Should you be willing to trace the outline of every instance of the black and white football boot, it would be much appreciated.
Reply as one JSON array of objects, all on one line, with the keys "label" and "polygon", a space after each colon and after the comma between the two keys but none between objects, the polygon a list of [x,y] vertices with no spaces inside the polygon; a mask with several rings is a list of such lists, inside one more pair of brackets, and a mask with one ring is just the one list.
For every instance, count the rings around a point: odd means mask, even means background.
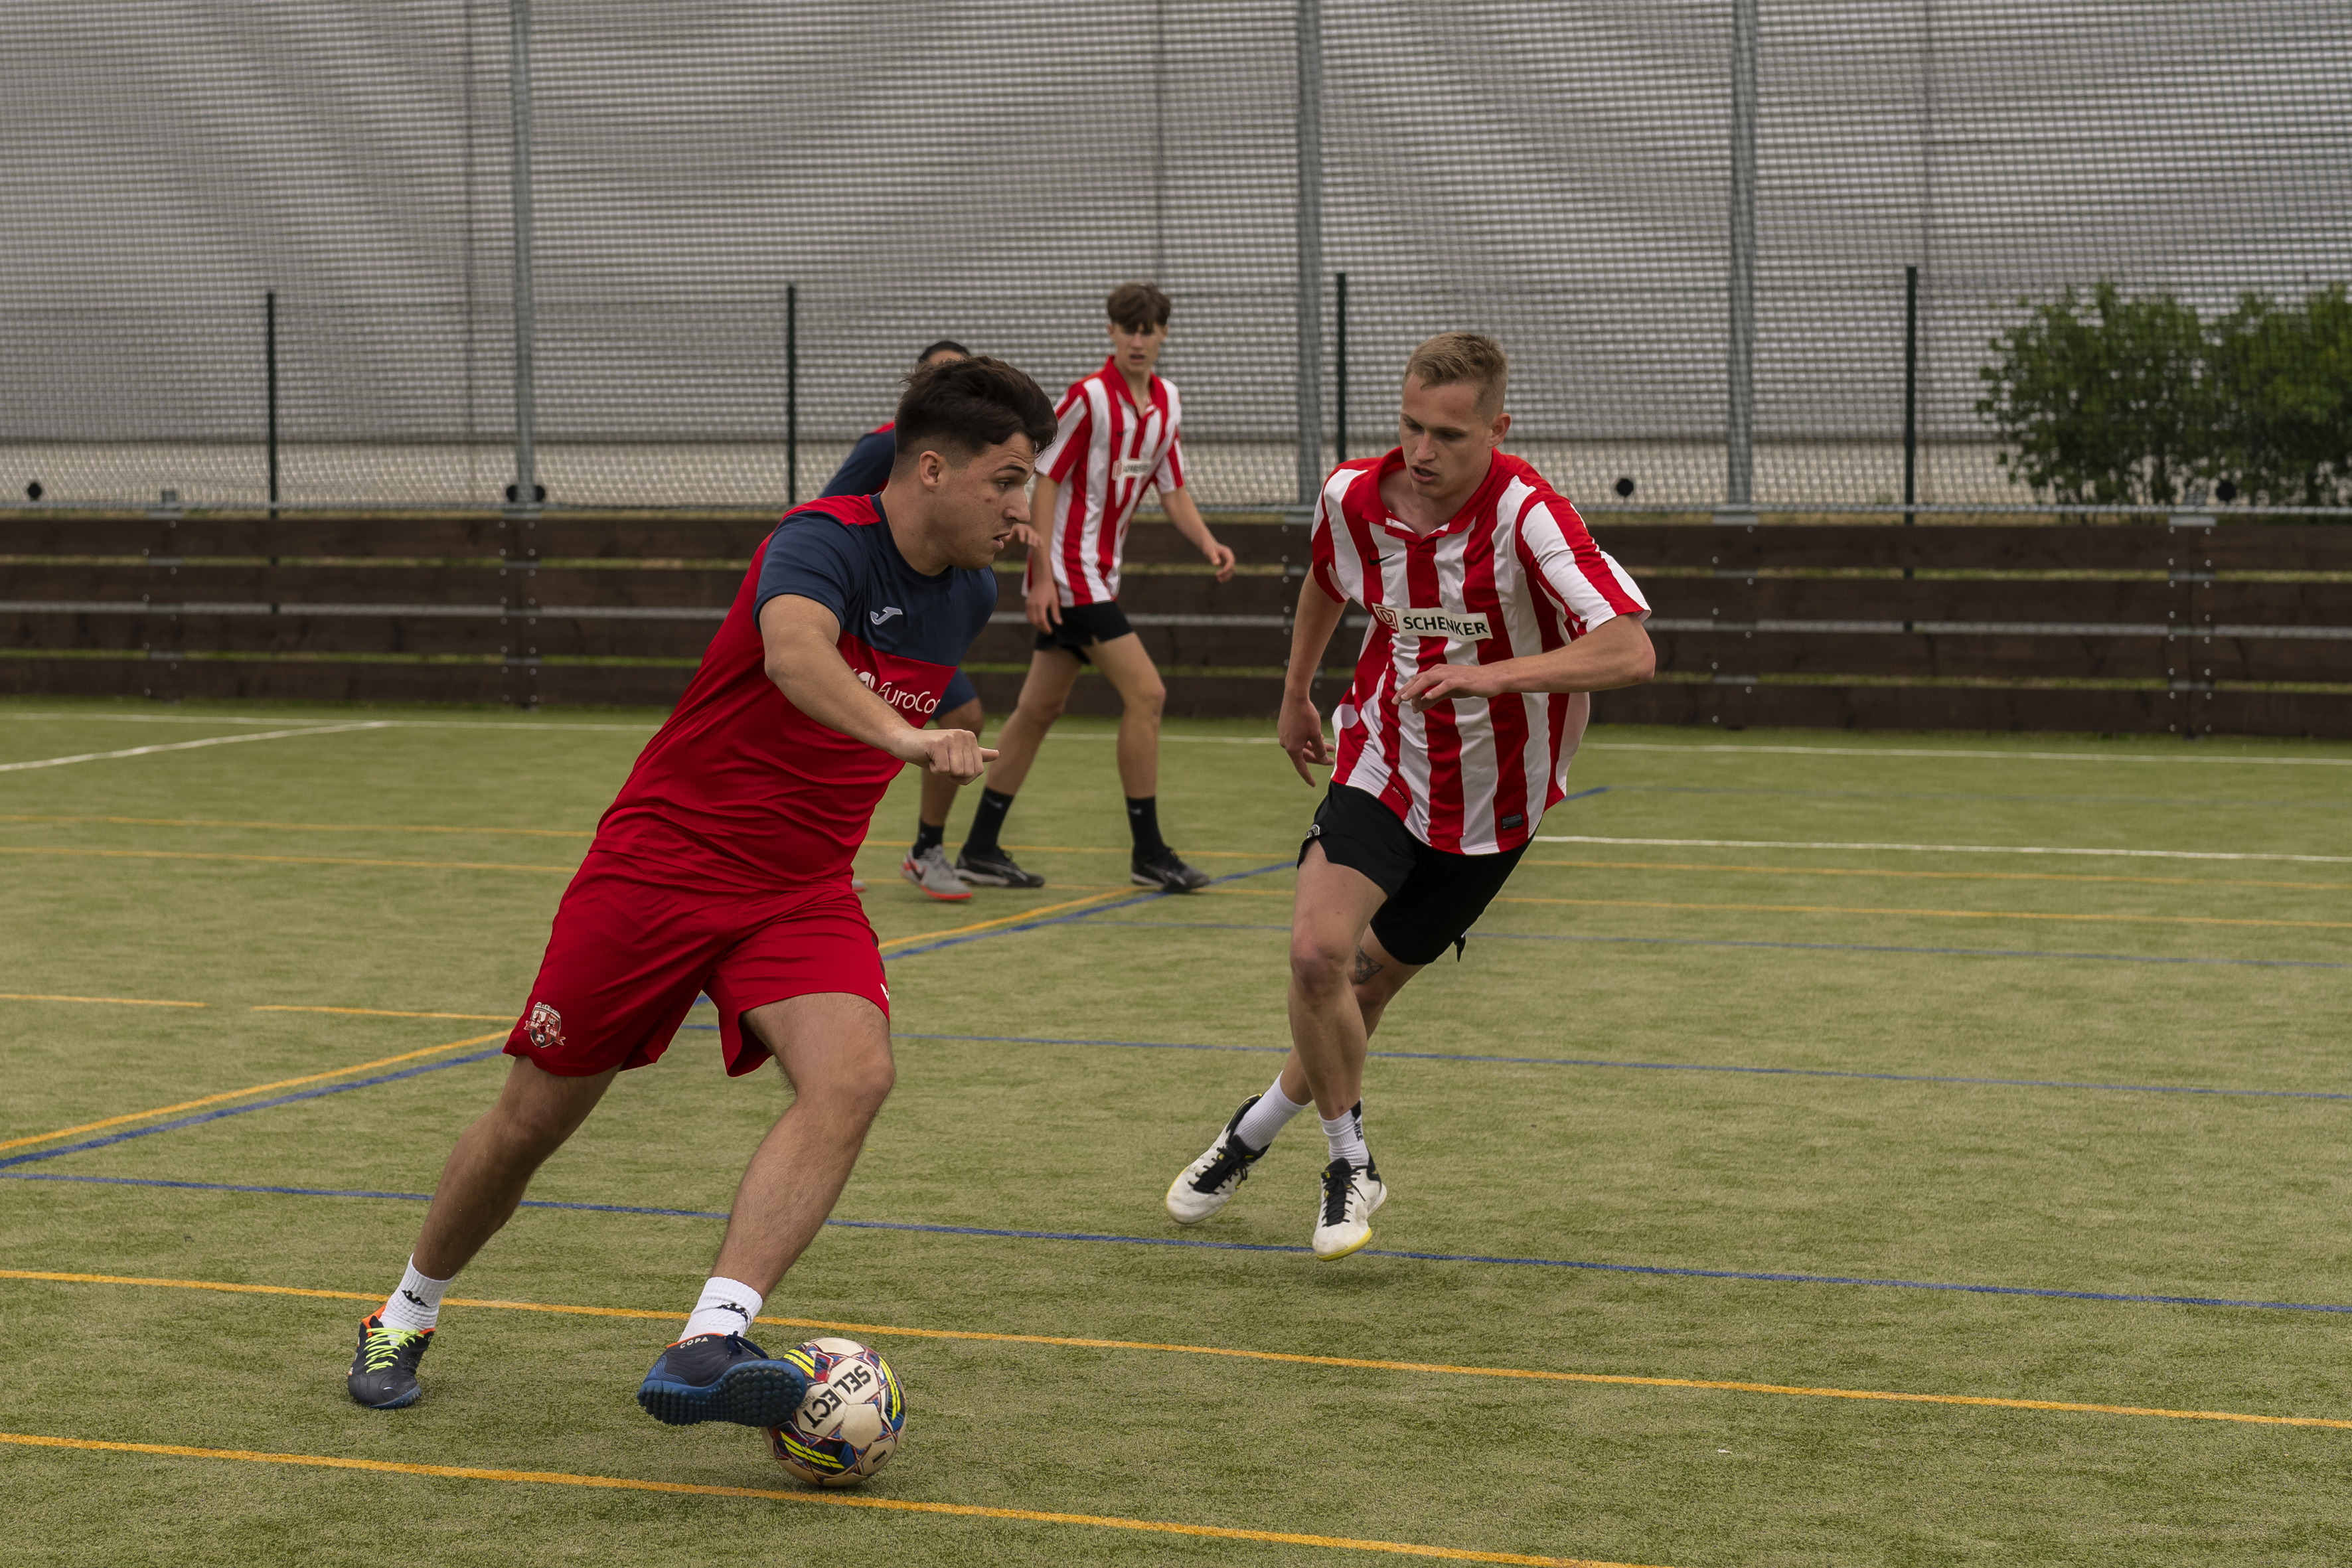
[{"label": "black and white football boot", "polygon": [[965,883],[980,886],[1022,889],[1037,889],[1046,885],[1044,877],[1021,868],[1001,847],[976,851],[967,847],[958,858],[953,866],[953,873]]},{"label": "black and white football boot", "polygon": [[1133,884],[1170,893],[1191,893],[1207,885],[1212,879],[1183,862],[1172,849],[1164,848],[1150,858],[1131,857],[1130,879]]},{"label": "black and white football boot", "polygon": [[1311,1241],[1318,1260],[1329,1261],[1345,1258],[1365,1247],[1371,1237],[1370,1216],[1386,1201],[1386,1189],[1370,1158],[1360,1167],[1339,1159],[1333,1160],[1321,1173],[1321,1195]]},{"label": "black and white football boot", "polygon": [[1229,1201],[1265,1150],[1253,1150],[1238,1137],[1237,1128],[1244,1116],[1262,1097],[1255,1094],[1244,1101],[1206,1152],[1180,1173],[1168,1190],[1165,1201],[1168,1212],[1178,1224],[1196,1225],[1217,1213]]}]

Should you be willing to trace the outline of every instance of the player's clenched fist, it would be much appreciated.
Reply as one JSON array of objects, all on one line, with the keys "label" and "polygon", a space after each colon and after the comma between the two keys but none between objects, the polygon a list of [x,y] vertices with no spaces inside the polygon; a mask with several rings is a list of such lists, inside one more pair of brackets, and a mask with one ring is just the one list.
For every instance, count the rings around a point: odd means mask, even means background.
[{"label": "player's clenched fist", "polygon": [[940,731],[909,731],[903,760],[921,764],[929,772],[954,778],[960,784],[967,783],[980,776],[997,754],[994,749],[982,747],[974,734],[966,731],[953,729]]}]

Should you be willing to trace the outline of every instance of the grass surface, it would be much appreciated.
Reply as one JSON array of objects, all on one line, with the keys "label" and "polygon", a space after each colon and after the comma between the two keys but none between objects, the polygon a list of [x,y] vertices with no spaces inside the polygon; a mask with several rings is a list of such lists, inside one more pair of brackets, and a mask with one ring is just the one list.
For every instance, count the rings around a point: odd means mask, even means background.
[{"label": "grass surface", "polygon": [[[2343,1313],[2097,1299],[2143,1295],[2352,1306],[2344,1026],[2352,961],[2352,746],[1596,730],[1546,835],[1469,947],[1415,979],[1375,1043],[1366,1117],[1391,1194],[1373,1248],[1337,1266],[1305,1258],[1320,1146],[1294,1126],[1226,1213],[1196,1232],[1166,1222],[1160,1191],[1278,1061],[1291,858],[1314,800],[1252,725],[1171,725],[1160,814],[1181,849],[1225,882],[1195,899],[1130,898],[1108,728],[1068,721],[1041,759],[1005,837],[1050,886],[940,907],[895,879],[914,782],[902,778],[861,861],[893,985],[901,1079],[835,1217],[769,1312],[865,1326],[909,1386],[908,1447],[862,1498],[1647,1564],[2339,1563],[2352,1556],[2352,1429],[1804,1394],[1891,1393],[2352,1421]],[[146,747],[182,748],[0,773],[2,1139],[0,1268],[373,1295],[394,1280],[442,1154],[505,1070],[487,1051],[529,986],[563,882],[657,715],[128,705],[0,703],[0,764]],[[749,1432],[653,1425],[631,1395],[676,1320],[451,1307],[411,1411],[362,1412],[341,1390],[358,1300],[5,1277],[0,1433],[798,1493]],[[11,1562],[351,1562],[667,1563],[777,1551],[920,1563],[1370,1562],[1344,1546],[1144,1532],[1097,1524],[0,1443]],[[532,1189],[537,1202],[715,1213],[787,1091],[774,1074],[728,1083],[708,1031],[688,1031],[656,1069],[628,1074]],[[467,1298],[683,1314],[719,1237],[707,1216],[529,1208],[454,1288]],[[1633,1379],[1583,1383],[1244,1359],[1182,1346]],[[890,1329],[1129,1341],[1084,1348],[889,1332]],[[1820,844],[2034,847],[2095,855],[1802,847]],[[232,737],[355,721],[383,726],[238,742]],[[43,1134],[219,1095],[194,1110]]]}]

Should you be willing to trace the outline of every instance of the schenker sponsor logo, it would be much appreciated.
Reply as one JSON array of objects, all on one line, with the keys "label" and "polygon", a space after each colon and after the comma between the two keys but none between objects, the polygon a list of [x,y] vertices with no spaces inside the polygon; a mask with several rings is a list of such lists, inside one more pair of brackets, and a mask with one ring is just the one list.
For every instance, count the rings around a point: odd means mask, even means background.
[{"label": "schenker sponsor logo", "polygon": [[858,679],[870,689],[893,707],[906,713],[923,715],[926,719],[935,711],[940,700],[940,696],[905,689],[886,679],[878,679],[871,671],[858,671]]},{"label": "schenker sponsor logo", "polygon": [[1484,615],[1463,614],[1440,608],[1402,607],[1381,604],[1370,606],[1373,616],[1399,635],[1443,637],[1465,641],[1481,641],[1491,636],[1488,620]]}]

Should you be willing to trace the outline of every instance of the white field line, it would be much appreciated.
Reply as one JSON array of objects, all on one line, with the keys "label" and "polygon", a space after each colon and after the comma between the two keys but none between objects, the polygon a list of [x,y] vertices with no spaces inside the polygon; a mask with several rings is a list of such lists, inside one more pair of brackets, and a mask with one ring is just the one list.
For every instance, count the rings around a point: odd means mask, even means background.
[{"label": "white field line", "polygon": [[2240,861],[2272,861],[2341,865],[2352,864],[2352,857],[2259,852],[2221,852],[2151,849],[1858,842],[1825,842],[1607,837],[1574,835],[1538,835],[1533,841],[1541,843],[1654,847],[1685,847],[2011,855]]},{"label": "white field line", "polygon": [[115,751],[71,755],[0,764],[0,773],[33,770],[101,760],[110,760],[231,744],[309,735],[392,728],[391,722],[377,721],[267,731],[247,732],[181,742],[151,745]]},{"label": "white field line", "polygon": [[2352,758],[2328,758],[2135,753],[2108,754],[2021,752],[1706,743],[1684,745],[1661,743],[1587,742],[1579,750],[1682,752],[1686,753],[1761,753],[1856,757],[1958,758],[2016,761],[2067,762],[2189,763],[2214,764],[2352,766]]}]

